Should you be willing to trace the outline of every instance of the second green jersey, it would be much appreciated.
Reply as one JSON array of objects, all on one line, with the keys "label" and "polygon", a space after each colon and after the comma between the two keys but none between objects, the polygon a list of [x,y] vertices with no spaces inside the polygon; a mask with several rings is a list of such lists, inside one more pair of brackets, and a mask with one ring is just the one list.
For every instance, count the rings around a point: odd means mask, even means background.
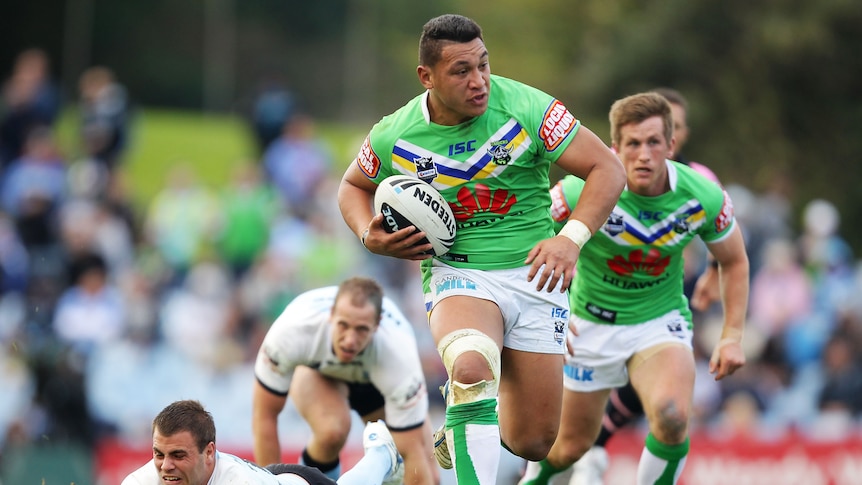
[{"label": "second green jersey", "polygon": [[[698,235],[706,242],[720,241],[730,234],[735,223],[730,199],[720,186],[679,162],[666,161],[671,190],[657,197],[646,197],[624,190],[607,221],[581,250],[570,295],[570,310],[579,317],[599,323],[628,325],[642,323],[673,311],[678,309],[691,323],[691,312],[683,290],[684,263],[682,250]],[[551,189],[553,216],[559,229],[568,218],[579,197],[584,185],[583,179],[568,175]]]},{"label": "second green jersey", "polygon": [[539,240],[554,236],[553,221],[550,215],[549,170],[574,137],[580,124],[562,103],[542,91],[503,77],[491,76],[488,107],[484,114],[456,126],[443,126],[431,122],[427,106],[428,93],[417,96],[400,109],[378,122],[365,140],[356,161],[366,176],[378,184],[388,176],[399,174],[413,176],[429,183],[440,192],[452,208],[456,221],[455,241],[449,252],[438,258],[453,266],[480,269],[502,269],[523,266],[526,256]]}]

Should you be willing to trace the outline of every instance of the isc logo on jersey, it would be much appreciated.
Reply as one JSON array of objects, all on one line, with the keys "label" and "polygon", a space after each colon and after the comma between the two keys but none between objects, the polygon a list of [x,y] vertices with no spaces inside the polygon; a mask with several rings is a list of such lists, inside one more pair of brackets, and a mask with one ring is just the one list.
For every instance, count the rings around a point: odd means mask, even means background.
[{"label": "isc logo on jersey", "polygon": [[565,138],[572,130],[577,123],[574,117],[559,100],[555,100],[546,112],[540,129],[539,136],[543,141],[545,146],[548,151],[552,151],[556,149]]},{"label": "isc logo on jersey", "polygon": [[366,138],[357,156],[357,162],[362,171],[370,178],[376,177],[379,171],[381,165],[379,157],[374,152],[371,146],[369,137]]}]

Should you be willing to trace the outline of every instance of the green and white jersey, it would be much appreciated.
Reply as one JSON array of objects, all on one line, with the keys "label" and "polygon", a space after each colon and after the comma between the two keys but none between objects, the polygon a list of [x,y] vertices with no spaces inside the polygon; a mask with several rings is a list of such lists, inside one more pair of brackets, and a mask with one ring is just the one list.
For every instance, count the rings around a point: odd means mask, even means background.
[{"label": "green and white jersey", "polygon": [[[659,196],[647,197],[624,190],[607,221],[582,249],[570,293],[570,310],[579,317],[598,323],[625,325],[641,323],[655,318],[678,309],[691,323],[691,313],[683,289],[684,264],[683,249],[697,234],[706,242],[717,242],[729,236],[735,223],[732,204],[726,192],[717,184],[682,164],[666,160],[671,190]],[[584,180],[568,175],[551,189],[553,216],[559,230],[569,217],[583,189]]]},{"label": "green and white jersey", "polygon": [[539,90],[503,77],[491,76],[488,110],[483,115],[456,126],[442,126],[431,122],[427,106],[428,93],[417,96],[400,109],[378,122],[365,140],[356,161],[366,176],[378,184],[388,176],[399,174],[413,176],[428,182],[440,192],[452,208],[457,224],[455,242],[449,252],[439,258],[452,266],[479,269],[502,269],[523,266],[526,256],[538,241],[555,235],[550,214],[549,177],[550,164],[556,161],[574,137],[580,124],[561,102]]}]

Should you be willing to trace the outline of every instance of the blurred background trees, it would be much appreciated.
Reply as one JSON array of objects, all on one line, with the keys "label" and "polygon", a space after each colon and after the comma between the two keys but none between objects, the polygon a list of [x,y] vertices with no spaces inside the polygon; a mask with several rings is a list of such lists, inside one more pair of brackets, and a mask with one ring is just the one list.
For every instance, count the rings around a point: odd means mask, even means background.
[{"label": "blurred background trees", "polygon": [[[423,22],[433,15],[455,11],[475,18],[485,30],[494,72],[532,83],[558,96],[589,126],[607,141],[606,111],[614,98],[662,85],[680,89],[691,101],[689,122],[695,134],[688,156],[708,163],[726,183],[740,182],[758,191],[782,190],[799,211],[808,200],[824,196],[837,205],[845,221],[862,220],[862,170],[857,160],[862,152],[862,138],[855,133],[862,124],[862,29],[862,10],[855,0],[808,2],[797,0],[730,0],[719,2],[604,0],[536,0],[528,3],[506,0],[407,2],[392,0],[320,0],[313,2],[263,0],[117,1],[101,0],[6,0],[4,10],[15,14],[0,16],[0,66],[10,66],[19,51],[38,46],[49,53],[63,93],[72,98],[79,74],[90,64],[110,65],[123,81],[137,106],[174,108],[220,114],[246,115],[257,92],[268,83],[280,83],[296,95],[305,110],[322,121],[352,126],[361,134],[372,123],[420,91],[415,73],[417,38]],[[846,223],[841,230],[860,254],[862,227]]]}]

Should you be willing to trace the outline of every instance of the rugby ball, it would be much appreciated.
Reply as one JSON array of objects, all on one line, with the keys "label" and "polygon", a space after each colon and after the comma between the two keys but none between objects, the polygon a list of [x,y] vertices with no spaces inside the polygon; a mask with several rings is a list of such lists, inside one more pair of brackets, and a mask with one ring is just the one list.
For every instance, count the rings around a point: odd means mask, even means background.
[{"label": "rugby ball", "polygon": [[429,184],[419,179],[404,175],[395,175],[386,178],[378,185],[374,198],[374,210],[384,216],[383,226],[387,232],[392,233],[411,225],[424,232],[426,237],[421,243],[433,245],[429,254],[440,256],[448,252],[454,242],[456,230],[455,218],[449,205],[439,192]]}]

